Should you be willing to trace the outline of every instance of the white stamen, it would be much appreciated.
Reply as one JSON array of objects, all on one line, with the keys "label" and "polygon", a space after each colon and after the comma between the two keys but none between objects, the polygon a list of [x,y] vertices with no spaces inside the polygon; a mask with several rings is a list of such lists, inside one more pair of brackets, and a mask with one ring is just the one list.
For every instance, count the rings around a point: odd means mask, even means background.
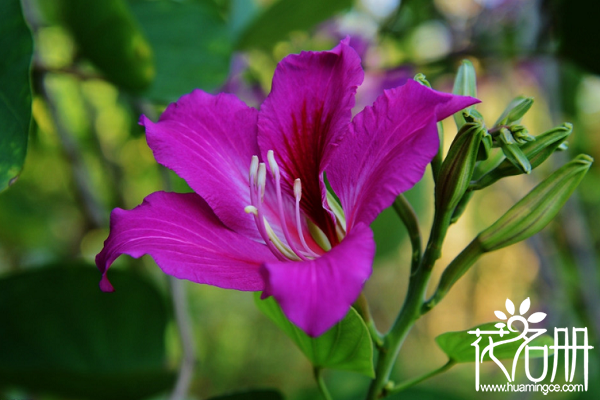
[{"label": "white stamen", "polygon": [[275,181],[275,185],[277,198],[277,203],[280,221],[281,221],[281,228],[290,250],[294,255],[305,261],[308,260],[296,247],[292,239],[288,229],[284,211],[283,204],[281,186],[281,181],[280,177],[279,168],[275,160],[274,155],[272,150],[269,150],[267,154],[267,158]]},{"label": "white stamen", "polygon": [[[245,212],[253,215],[260,235],[268,247],[279,260],[308,260],[320,256],[310,248],[305,241],[300,210],[300,202],[302,195],[302,185],[299,178],[294,181],[293,188],[295,199],[295,220],[299,238],[305,251],[297,249],[296,239],[292,239],[288,229],[288,222],[285,217],[281,186],[281,177],[279,167],[275,159],[273,150],[268,150],[267,155],[267,161],[274,179],[281,230],[287,241],[287,245],[281,241],[264,216],[263,205],[266,187],[266,163],[260,162],[258,156],[253,155],[249,172],[250,204],[244,208]],[[306,221],[312,234],[310,221]],[[320,238],[316,242],[320,243],[324,240]]]}]

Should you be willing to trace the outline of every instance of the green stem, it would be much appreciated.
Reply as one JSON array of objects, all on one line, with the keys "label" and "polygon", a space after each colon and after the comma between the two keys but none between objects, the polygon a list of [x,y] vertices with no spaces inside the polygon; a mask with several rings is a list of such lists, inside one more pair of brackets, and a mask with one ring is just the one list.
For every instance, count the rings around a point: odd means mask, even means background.
[{"label": "green stem", "polygon": [[384,346],[379,352],[379,356],[376,368],[376,377],[372,382],[367,397],[368,400],[375,400],[383,397],[385,388],[403,342],[415,322],[421,315],[420,311],[423,303],[427,285],[431,272],[420,267],[415,274],[410,277],[408,292],[406,296],[404,304],[391,330],[386,336],[384,340]]},{"label": "green stem", "polygon": [[[401,310],[389,333],[385,336],[384,345],[380,350],[376,368],[376,377],[372,382],[367,396],[367,400],[376,400],[385,396],[385,387],[404,341],[415,322],[422,314],[422,308],[425,301],[425,294],[433,266],[441,254],[441,247],[450,223],[452,213],[445,211],[435,213],[433,226],[426,250],[421,261],[411,273],[407,294]],[[401,211],[407,210],[404,206]]]},{"label": "green stem", "polygon": [[325,384],[324,380],[322,376],[322,369],[318,367],[314,367],[313,371],[315,379],[318,385],[320,391],[322,395],[325,400],[332,400],[331,396]]},{"label": "green stem", "polygon": [[456,364],[456,362],[450,359],[448,362],[439,368],[426,374],[421,376],[402,383],[390,389],[385,392],[386,395],[390,394],[394,394],[402,391],[432,377],[442,373],[448,370]]},{"label": "green stem", "polygon": [[435,263],[441,256],[442,245],[449,227],[452,216],[452,212],[445,211],[439,212],[436,210],[433,224],[431,232],[422,262],[420,267],[428,270],[432,269]]},{"label": "green stem", "polygon": [[419,226],[417,215],[408,200],[401,194],[400,194],[393,203],[393,207],[406,227],[408,232],[412,247],[411,270],[411,274],[415,273],[421,260],[421,251],[422,253],[421,245],[422,241]]},{"label": "green stem", "polygon": [[458,279],[463,276],[484,252],[478,238],[476,238],[452,261],[444,271],[440,279],[440,282],[433,296],[428,301],[424,303],[421,313],[424,314],[433,308],[437,304],[439,303]]}]

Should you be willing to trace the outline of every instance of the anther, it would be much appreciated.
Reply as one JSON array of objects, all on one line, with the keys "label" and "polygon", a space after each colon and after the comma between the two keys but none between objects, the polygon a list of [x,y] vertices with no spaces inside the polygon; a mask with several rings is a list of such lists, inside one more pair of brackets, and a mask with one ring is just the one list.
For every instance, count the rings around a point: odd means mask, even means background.
[{"label": "anther", "polygon": [[245,207],[244,210],[247,214],[252,214],[256,216],[258,215],[258,211],[256,207],[251,205],[249,205]]},{"label": "anther", "polygon": [[273,175],[274,176],[278,178],[280,174],[278,165],[276,161],[275,162],[274,154],[273,150],[269,150],[267,153],[267,158],[269,165],[271,171]]},{"label": "anther", "polygon": [[294,193],[295,198],[297,199],[301,198],[302,194],[302,186],[301,181],[298,177],[297,179],[295,179],[293,187]]},{"label": "anther", "polygon": [[252,181],[256,183],[257,174],[259,163],[259,161],[258,156],[254,155],[251,160],[251,164],[249,172],[249,178],[251,182],[253,182]]}]

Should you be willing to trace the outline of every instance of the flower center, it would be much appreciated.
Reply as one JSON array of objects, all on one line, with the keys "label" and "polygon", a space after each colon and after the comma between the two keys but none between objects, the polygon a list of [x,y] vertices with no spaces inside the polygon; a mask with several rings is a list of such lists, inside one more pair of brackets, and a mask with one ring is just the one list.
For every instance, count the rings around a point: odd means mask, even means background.
[{"label": "flower center", "polygon": [[[281,175],[279,167],[275,159],[273,151],[269,149],[267,156],[269,168],[274,180],[277,200],[276,208],[279,218],[282,232],[285,239],[285,244],[277,235],[268,222],[264,214],[264,199],[266,183],[266,163],[260,163],[256,155],[252,157],[249,175],[249,184],[251,205],[244,208],[247,213],[253,214],[259,233],[271,251],[281,260],[305,261],[317,258],[319,254],[312,250],[307,243],[302,228],[302,217],[300,209],[300,201],[302,197],[302,184],[300,179],[295,179],[293,187],[295,202],[294,218],[289,225],[285,215],[281,184]],[[307,223],[312,237],[324,250],[329,250],[332,246],[324,233],[307,219]],[[296,230],[300,243],[291,237],[290,226]]]}]

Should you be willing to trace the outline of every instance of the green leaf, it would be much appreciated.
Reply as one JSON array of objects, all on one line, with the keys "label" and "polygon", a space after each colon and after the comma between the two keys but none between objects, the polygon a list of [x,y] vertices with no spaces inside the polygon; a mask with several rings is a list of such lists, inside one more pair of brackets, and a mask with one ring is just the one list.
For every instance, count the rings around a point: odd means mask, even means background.
[{"label": "green leaf", "polygon": [[140,23],[153,48],[156,62],[156,77],[146,96],[161,101],[173,101],[197,88],[212,92],[224,83],[227,77],[232,50],[231,39],[227,26],[214,3],[208,0],[200,1],[184,0],[180,1],[166,0],[129,0],[134,14]]},{"label": "green leaf", "polygon": [[[436,338],[436,342],[443,352],[452,360],[459,363],[475,362],[476,349],[471,344],[477,340],[477,335],[467,333],[474,330],[488,331],[499,331],[494,327],[495,323],[487,323],[465,331],[451,332],[444,333]],[[513,359],[518,349],[522,344],[524,340],[517,340],[517,341],[500,345],[494,348],[494,356],[499,359]],[[520,335],[520,332],[512,332],[501,337],[498,335],[493,335],[481,334],[482,339],[479,344],[480,350],[480,354],[489,343],[489,335],[496,342],[502,341],[514,338]],[[536,346],[553,345],[553,340],[549,335],[542,335],[530,341],[529,346]],[[542,352],[536,351],[531,352],[530,357],[540,357]],[[525,350],[520,353],[519,358],[525,358]],[[490,361],[489,352],[485,356],[484,361]],[[551,353],[549,348],[549,355]]]},{"label": "green leaf", "polygon": [[153,80],[155,73],[152,50],[138,26],[124,0],[60,0],[60,10],[61,18],[66,27],[71,31],[81,54],[92,62],[111,82],[124,89],[134,92],[139,92],[145,89]]},{"label": "green leaf", "polygon": [[271,297],[260,301],[260,293],[256,293],[255,300],[256,306],[290,337],[315,367],[335,369],[357,372],[374,378],[373,359],[373,347],[369,332],[363,320],[352,307],[345,318],[325,333],[317,338],[312,338],[288,320],[275,300]]},{"label": "green leaf", "polygon": [[3,0],[0,12],[0,53],[2,57],[0,64],[0,191],[4,190],[16,180],[22,168],[25,159],[31,115],[31,103],[30,67],[33,51],[33,43],[31,34],[24,20],[19,0]]},{"label": "green leaf", "polygon": [[153,286],[131,273],[115,269],[111,278],[123,290],[115,293],[102,293],[98,287],[100,274],[95,268],[84,265],[66,267],[52,266],[0,278],[0,313],[2,319],[0,333],[0,385],[13,385],[37,392],[53,393],[61,396],[91,399],[140,399],[172,387],[175,374],[165,369],[165,331],[168,315],[165,301]]},{"label": "green leaf", "polygon": [[330,0],[326,1],[318,0],[280,0],[267,9],[245,28],[239,37],[236,48],[241,49],[246,49],[254,47],[269,49],[278,42],[287,39],[287,35],[293,31],[306,30],[342,11],[350,8],[354,0]]},{"label": "green leaf", "polygon": [[283,395],[279,391],[275,390],[253,390],[250,391],[212,397],[207,400],[284,400]]}]

